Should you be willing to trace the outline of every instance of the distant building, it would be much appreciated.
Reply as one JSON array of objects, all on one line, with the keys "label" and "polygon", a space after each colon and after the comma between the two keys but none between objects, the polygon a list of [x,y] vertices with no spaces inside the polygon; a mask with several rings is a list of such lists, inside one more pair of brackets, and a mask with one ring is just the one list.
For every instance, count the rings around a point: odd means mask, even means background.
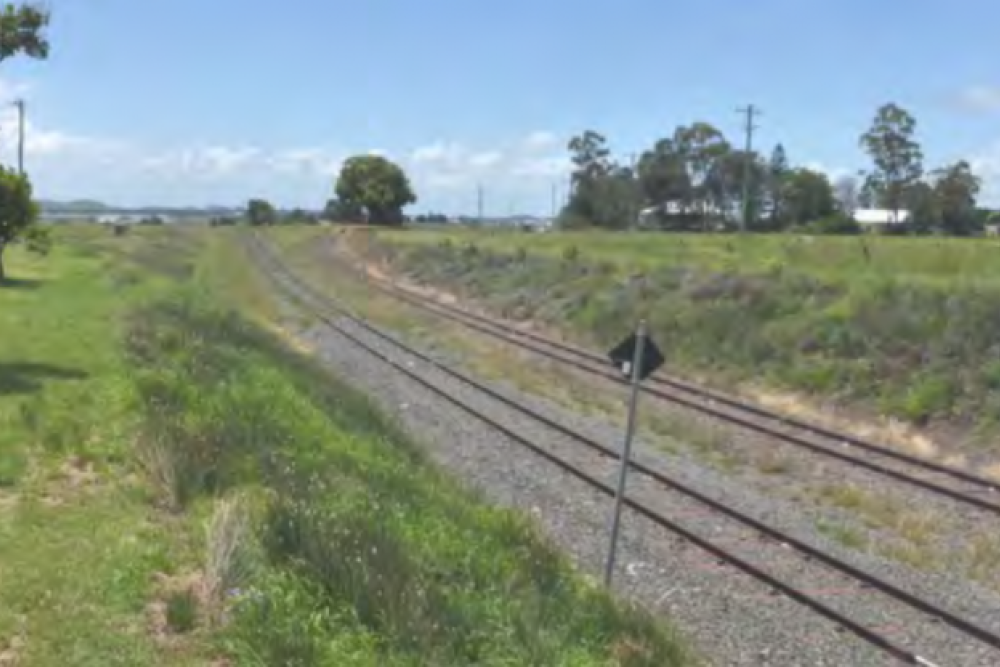
[{"label": "distant building", "polygon": [[863,228],[873,231],[884,229],[897,225],[904,225],[911,220],[911,212],[907,210],[894,211],[886,209],[859,209],[854,212],[853,217],[856,222]]}]

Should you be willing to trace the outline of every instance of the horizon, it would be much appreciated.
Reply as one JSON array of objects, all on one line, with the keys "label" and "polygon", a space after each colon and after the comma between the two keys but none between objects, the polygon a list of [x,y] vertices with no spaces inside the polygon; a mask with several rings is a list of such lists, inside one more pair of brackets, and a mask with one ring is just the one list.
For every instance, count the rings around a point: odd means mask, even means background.
[{"label": "horizon", "polygon": [[[305,0],[292,11],[276,11],[263,3],[222,0],[210,6],[179,0],[168,7],[107,0],[99,8],[52,0],[51,55],[47,61],[9,60],[0,74],[0,160],[11,163],[17,117],[9,102],[19,96],[28,102],[26,165],[40,199],[112,201],[121,208],[233,206],[263,196],[282,208],[320,208],[332,194],[334,177],[345,156],[376,152],[400,163],[410,176],[420,200],[407,211],[455,214],[476,209],[476,187],[483,185],[487,215],[551,215],[553,197],[564,198],[569,170],[568,139],[590,128],[605,135],[618,159],[640,152],[681,125],[701,119],[717,125],[734,145],[743,146],[742,120],[735,109],[753,104],[762,110],[754,146],[764,154],[782,142],[794,164],[821,170],[833,178],[869,167],[857,143],[881,103],[897,102],[915,115],[928,169],[966,158],[984,181],[981,205],[1000,204],[1000,79],[989,67],[997,54],[989,32],[1000,7],[973,0],[959,13],[940,0],[918,0],[901,13],[890,4],[824,0],[807,7],[791,0],[768,0],[735,10],[718,0],[670,7],[648,0],[580,6],[561,0],[543,6],[520,0],[487,9],[449,0],[433,9],[394,5],[337,6]],[[895,29],[867,43],[859,26],[892,20]],[[701,31],[659,31],[667,25],[706,25],[713,30],[710,49]],[[939,44],[942,36],[953,36],[947,49],[913,48],[913,44]],[[579,48],[589,35],[601,49]]]}]

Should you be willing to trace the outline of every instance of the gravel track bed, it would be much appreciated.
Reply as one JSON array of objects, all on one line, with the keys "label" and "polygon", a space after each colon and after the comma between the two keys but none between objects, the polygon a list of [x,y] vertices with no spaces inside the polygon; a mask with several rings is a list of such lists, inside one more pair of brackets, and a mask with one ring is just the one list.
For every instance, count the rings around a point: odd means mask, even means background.
[{"label": "gravel track bed", "polygon": [[[764,494],[778,496],[794,502],[810,512],[814,522],[829,521],[848,526],[874,544],[887,541],[896,531],[891,525],[873,525],[851,509],[842,509],[816,499],[817,490],[826,486],[855,487],[871,495],[875,502],[892,504],[910,515],[911,519],[933,521],[934,546],[941,551],[939,567],[956,583],[965,579],[951,556],[968,550],[969,535],[982,535],[1000,525],[1000,516],[932,492],[805,449],[773,437],[728,424],[717,418],[651,395],[644,395],[647,416],[655,410],[659,423],[679,421],[714,436],[738,463],[727,467],[726,474]],[[951,488],[969,491],[974,487],[849,446],[844,452],[923,479],[934,481]],[[567,376],[624,400],[628,389],[621,385],[547,359],[545,363]],[[517,350],[526,363],[544,358],[532,352],[495,339],[470,329],[464,329],[470,334]],[[784,470],[779,473],[764,472],[755,460],[762,456],[781,461]],[[986,499],[1000,501],[998,494],[980,491],[972,493]],[[831,441],[815,436],[804,436],[809,440],[826,445]],[[704,468],[704,459],[688,456],[689,461]],[[775,425],[777,431],[800,433],[796,430]],[[725,406],[715,405],[722,411],[730,411]],[[404,308],[414,309],[410,305],[400,302]]]},{"label": "gravel track bed", "polygon": [[[886,657],[851,634],[837,632],[829,622],[789,600],[769,594],[765,587],[728,567],[720,567],[699,549],[687,546],[643,518],[626,513],[616,582],[620,591],[654,609],[665,610],[717,665],[858,665],[890,663]],[[325,327],[311,326],[300,335],[333,369],[351,378],[422,440],[439,463],[460,475],[495,502],[531,511],[551,538],[570,553],[584,570],[598,575],[604,559],[610,500],[377,360]],[[633,494],[702,535],[711,536],[747,558],[807,588],[824,591],[823,601],[872,624],[898,626],[892,636],[897,642],[945,665],[995,665],[999,654],[891,604],[875,604],[876,593],[843,592],[852,587],[841,577],[766,544],[747,531],[636,475],[630,481]],[[976,589],[942,588],[930,577],[829,544],[801,516],[797,508],[734,484],[734,480],[677,457],[669,457],[639,442],[636,457],[679,477],[711,495],[876,573],[891,576],[895,582],[992,627],[998,626],[998,597]],[[609,481],[615,466],[605,458],[586,454],[581,447],[436,371],[421,367],[422,376],[468,402],[474,402],[514,430]],[[521,401],[615,447],[621,438],[619,429],[564,411],[542,399],[520,396]],[[367,342],[400,361],[410,360],[398,350],[351,325],[344,324]]]}]

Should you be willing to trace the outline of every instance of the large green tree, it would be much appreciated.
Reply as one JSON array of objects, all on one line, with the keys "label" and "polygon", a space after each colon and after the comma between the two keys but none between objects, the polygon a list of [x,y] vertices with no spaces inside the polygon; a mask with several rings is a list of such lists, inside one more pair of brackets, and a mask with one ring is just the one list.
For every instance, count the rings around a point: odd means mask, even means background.
[{"label": "large green tree", "polygon": [[588,130],[573,138],[568,143],[573,169],[571,176],[572,189],[567,203],[560,216],[559,225],[566,228],[597,227],[612,229],[626,229],[638,216],[641,201],[640,184],[633,169],[622,167],[613,161],[605,138],[597,132]]},{"label": "large green tree", "polygon": [[15,170],[0,166],[0,284],[6,280],[6,273],[4,261],[4,253],[7,247],[15,242],[24,242],[30,250],[42,253],[47,251],[49,244],[49,236],[37,225],[38,215],[38,205],[33,201],[31,183],[27,176],[19,174]]},{"label": "large green tree", "polygon": [[[31,200],[32,188],[29,180],[10,171],[0,167],[0,281],[5,280],[4,252],[10,244],[23,240],[33,249],[44,252],[48,248],[49,238],[37,225],[38,215],[37,207]],[[21,54],[37,59],[46,59],[49,52],[49,43],[44,31],[50,20],[49,12],[39,5],[5,3],[0,11],[0,62]]]},{"label": "large green tree", "polygon": [[372,224],[402,224],[404,217],[402,211],[406,205],[416,203],[417,199],[407,176],[401,167],[382,156],[372,155],[361,155],[347,159],[336,181],[335,192],[340,202],[351,210],[364,210],[367,221]]},{"label": "large green tree", "polygon": [[638,173],[640,189],[645,202],[653,206],[661,206],[671,203],[679,204],[687,202],[690,198],[691,183],[684,158],[671,139],[661,139],[649,150],[642,154],[638,163]]},{"label": "large green tree", "polygon": [[791,224],[802,225],[825,218],[833,214],[837,208],[833,188],[827,176],[823,173],[805,168],[795,168],[786,175],[782,195],[785,210],[784,216]]},{"label": "large green tree", "polygon": [[277,211],[271,203],[262,199],[252,199],[248,201],[247,212],[247,218],[250,224],[255,226],[274,225],[278,220]]},{"label": "large green tree", "polygon": [[967,235],[975,231],[980,224],[977,212],[977,199],[981,186],[981,179],[972,172],[971,166],[965,159],[954,164],[935,170],[932,174],[932,185],[939,213],[942,230],[949,234]]},{"label": "large green tree", "polygon": [[711,191],[710,175],[718,169],[718,163],[728,155],[732,148],[720,130],[708,123],[697,122],[689,126],[680,126],[675,132],[673,141],[678,151],[684,158],[691,183],[691,199],[702,220],[703,229],[707,229],[711,215],[713,197]]},{"label": "large green tree", "polygon": [[706,179],[706,194],[713,208],[718,211],[728,220],[742,219],[744,212],[744,179],[748,179],[746,191],[749,208],[750,230],[758,227],[759,214],[764,196],[767,166],[756,152],[747,153],[743,150],[731,150],[715,160],[711,170]]},{"label": "large green tree", "polygon": [[879,204],[893,212],[893,217],[897,218],[907,189],[920,180],[923,174],[923,155],[920,145],[915,139],[916,121],[912,115],[900,106],[891,103],[880,107],[870,128],[860,139],[861,146],[870,155],[875,167],[867,176],[866,187],[874,193]]},{"label": "large green tree", "polygon": [[907,187],[902,196],[902,205],[911,215],[906,225],[900,227],[901,230],[922,234],[930,232],[941,227],[941,209],[934,188],[926,180],[920,180]]},{"label": "large green tree", "polygon": [[768,161],[766,189],[770,223],[772,228],[781,228],[784,210],[784,202],[783,197],[785,180],[790,170],[789,162],[786,150],[782,144],[777,144],[774,148]]},{"label": "large green tree", "polygon": [[21,54],[37,59],[46,59],[49,53],[49,43],[44,32],[50,21],[50,13],[38,4],[24,4],[4,3],[0,12],[0,61]]},{"label": "large green tree", "polygon": [[362,206],[355,203],[345,202],[339,199],[335,198],[328,200],[323,212],[323,218],[332,222],[349,223],[359,223],[364,221],[365,217],[365,212]]}]

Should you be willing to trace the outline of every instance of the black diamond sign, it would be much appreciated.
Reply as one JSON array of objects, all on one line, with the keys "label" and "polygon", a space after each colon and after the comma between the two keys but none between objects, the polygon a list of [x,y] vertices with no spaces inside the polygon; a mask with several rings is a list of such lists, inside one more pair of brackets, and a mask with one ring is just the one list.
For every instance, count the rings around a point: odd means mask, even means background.
[{"label": "black diamond sign", "polygon": [[[608,353],[609,357],[627,378],[631,378],[632,370],[638,338],[637,334],[633,333]],[[642,381],[646,379],[662,366],[665,360],[661,352],[651,337],[647,335],[644,340],[642,357],[640,361],[639,380]]]}]

